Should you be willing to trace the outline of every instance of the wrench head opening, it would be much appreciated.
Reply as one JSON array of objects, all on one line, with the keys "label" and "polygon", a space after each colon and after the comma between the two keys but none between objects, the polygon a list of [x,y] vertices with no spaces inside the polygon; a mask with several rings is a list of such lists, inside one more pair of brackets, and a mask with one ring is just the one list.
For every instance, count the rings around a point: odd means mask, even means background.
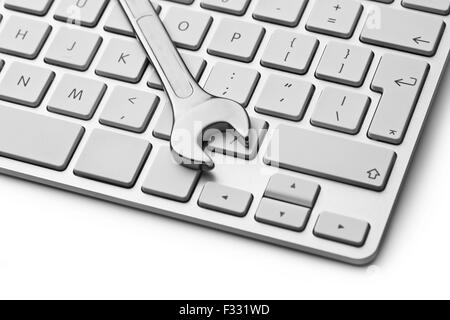
[{"label": "wrench head opening", "polygon": [[224,130],[229,129],[233,129],[237,132],[240,142],[248,146],[250,130],[250,120],[248,115],[244,108],[239,104],[231,100],[220,98],[212,98],[194,107],[177,119],[175,119],[170,142],[172,152],[176,160],[181,164],[187,167],[198,170],[207,171],[214,169],[215,165],[210,156],[204,151],[206,140],[204,136],[205,132],[210,129]]}]

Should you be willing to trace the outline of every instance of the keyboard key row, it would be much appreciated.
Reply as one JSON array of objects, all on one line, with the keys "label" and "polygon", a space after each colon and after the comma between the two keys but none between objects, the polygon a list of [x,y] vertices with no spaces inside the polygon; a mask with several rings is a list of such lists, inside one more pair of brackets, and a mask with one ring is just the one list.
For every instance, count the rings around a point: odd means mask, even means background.
[{"label": "keyboard key row", "polygon": [[[62,171],[66,169],[85,132],[84,128],[72,123],[8,107],[0,106],[0,156],[55,170]],[[74,169],[74,175],[126,188],[134,187],[153,146],[145,140],[98,129],[94,129],[88,138]],[[256,221],[299,232],[306,228],[311,212],[320,190],[317,184],[278,174],[272,177],[255,216]],[[141,190],[148,194],[182,202],[189,202],[200,178],[201,172],[188,169],[175,162],[168,147],[163,147],[158,152],[151,165]],[[360,247],[365,243],[371,225],[363,221],[327,212],[320,215],[314,228],[314,236],[354,246]],[[252,193],[210,182],[205,184],[197,204],[206,209],[241,217],[246,216],[254,199]]]}]

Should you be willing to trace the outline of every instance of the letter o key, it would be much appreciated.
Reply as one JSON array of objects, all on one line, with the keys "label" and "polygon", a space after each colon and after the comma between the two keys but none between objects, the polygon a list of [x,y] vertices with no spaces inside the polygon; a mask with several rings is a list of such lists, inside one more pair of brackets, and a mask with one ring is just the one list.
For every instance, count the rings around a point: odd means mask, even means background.
[{"label": "letter o key", "polygon": [[187,21],[183,21],[179,23],[178,28],[179,30],[183,32],[188,30],[190,26],[189,22]]}]

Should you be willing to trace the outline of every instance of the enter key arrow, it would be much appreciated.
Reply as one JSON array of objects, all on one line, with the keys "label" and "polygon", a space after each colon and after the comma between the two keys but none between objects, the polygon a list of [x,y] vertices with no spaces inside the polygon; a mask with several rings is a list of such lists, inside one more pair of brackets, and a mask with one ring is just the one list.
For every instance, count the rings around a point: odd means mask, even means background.
[{"label": "enter key arrow", "polygon": [[411,86],[413,87],[417,85],[418,79],[414,77],[410,77],[410,80],[408,81],[406,81],[402,78],[394,81],[400,87],[404,85],[405,86]]},{"label": "enter key arrow", "polygon": [[430,41],[422,39],[422,37],[420,36],[418,37],[416,37],[412,39],[415,43],[419,45],[423,43],[430,44],[428,43],[432,43]]}]

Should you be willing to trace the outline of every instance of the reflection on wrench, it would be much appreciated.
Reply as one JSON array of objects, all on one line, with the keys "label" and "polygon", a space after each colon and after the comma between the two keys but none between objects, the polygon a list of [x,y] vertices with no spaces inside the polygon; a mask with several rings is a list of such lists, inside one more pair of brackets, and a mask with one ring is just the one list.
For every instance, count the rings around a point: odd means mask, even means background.
[{"label": "reflection on wrench", "polygon": [[118,0],[130,21],[139,40],[160,77],[172,105],[174,124],[171,137],[171,149],[176,159],[186,166],[194,169],[209,170],[214,169],[214,162],[204,151],[203,135],[207,129],[218,129],[223,130],[230,128],[236,130],[242,143],[248,144],[250,125],[248,114],[242,106],[235,102],[227,99],[214,97],[203,90],[193,78],[169,36],[165,28],[149,0]]}]

